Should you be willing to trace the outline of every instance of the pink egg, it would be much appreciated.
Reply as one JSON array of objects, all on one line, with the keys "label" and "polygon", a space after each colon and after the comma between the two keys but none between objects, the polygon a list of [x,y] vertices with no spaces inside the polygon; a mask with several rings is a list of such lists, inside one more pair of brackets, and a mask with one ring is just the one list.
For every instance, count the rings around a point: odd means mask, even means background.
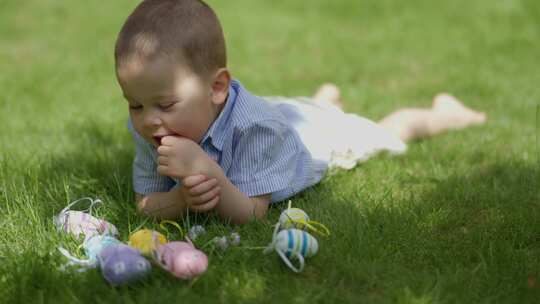
[{"label": "pink egg", "polygon": [[185,242],[175,241],[164,244],[158,247],[157,251],[159,259],[163,265],[164,268],[175,276],[182,279],[191,279],[196,277],[205,272],[208,266],[208,258],[203,252],[197,249],[192,244]]}]

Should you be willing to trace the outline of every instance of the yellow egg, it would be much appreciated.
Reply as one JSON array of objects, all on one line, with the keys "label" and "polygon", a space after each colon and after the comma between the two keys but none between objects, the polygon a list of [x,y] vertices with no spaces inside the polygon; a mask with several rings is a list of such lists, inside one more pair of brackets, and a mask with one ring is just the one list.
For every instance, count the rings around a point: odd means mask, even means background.
[{"label": "yellow egg", "polygon": [[148,229],[142,229],[130,235],[128,244],[133,247],[141,251],[142,254],[147,255],[151,255],[158,245],[167,243],[166,237],[160,233],[156,231]]},{"label": "yellow egg", "polygon": [[279,220],[281,227],[286,229],[293,228],[304,229],[305,225],[309,220],[309,216],[302,210],[298,208],[288,208],[281,213]]}]

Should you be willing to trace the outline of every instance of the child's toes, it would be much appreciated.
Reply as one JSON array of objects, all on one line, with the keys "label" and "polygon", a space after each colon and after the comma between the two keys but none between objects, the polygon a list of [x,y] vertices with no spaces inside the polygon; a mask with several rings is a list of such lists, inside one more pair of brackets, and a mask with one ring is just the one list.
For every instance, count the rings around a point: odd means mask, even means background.
[{"label": "child's toes", "polygon": [[313,97],[313,99],[320,101],[325,101],[333,103],[339,102],[341,96],[340,95],[340,91],[338,87],[334,84],[330,83],[326,83],[322,85],[321,85]]},{"label": "child's toes", "polygon": [[463,103],[460,101],[455,97],[447,93],[439,93],[434,97],[433,102],[433,107],[434,109],[445,110],[452,110],[459,109],[464,107]]},{"label": "child's toes", "polygon": [[474,119],[474,123],[478,124],[482,124],[486,122],[487,120],[487,115],[483,112],[476,112],[475,118]]}]

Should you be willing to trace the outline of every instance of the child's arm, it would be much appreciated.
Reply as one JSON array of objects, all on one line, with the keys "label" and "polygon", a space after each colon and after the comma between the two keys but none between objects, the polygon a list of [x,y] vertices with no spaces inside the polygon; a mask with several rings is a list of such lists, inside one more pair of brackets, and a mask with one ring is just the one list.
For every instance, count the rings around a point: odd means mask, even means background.
[{"label": "child's arm", "polygon": [[[181,179],[183,183],[187,180],[196,175],[203,175],[207,177],[216,179],[220,189],[219,200],[215,208],[220,215],[224,218],[230,219],[234,223],[244,223],[254,217],[261,218],[265,216],[270,200],[270,195],[264,195],[251,198],[242,193],[227,177],[219,165],[212,159],[194,142],[188,139],[179,137],[167,136],[162,139],[162,145],[158,149],[158,172],[162,175]],[[176,201],[182,201],[177,203],[184,209],[189,208],[196,208],[197,204],[192,201],[186,204],[186,190],[182,191],[183,186],[177,188],[179,189],[177,194]],[[170,199],[170,196],[164,194],[163,199]],[[155,201],[159,201],[160,197],[157,197]],[[204,202],[199,205],[207,205]],[[167,202],[161,205],[167,206]],[[172,202],[168,204],[175,205]]]},{"label": "child's arm", "polygon": [[215,208],[215,209],[222,218],[230,219],[234,224],[243,224],[254,218],[260,219],[265,217],[270,201],[271,195],[265,195],[253,197],[250,198],[240,191],[226,176],[221,168],[216,163],[216,166],[209,166],[209,170],[204,173],[207,175],[217,179],[221,189],[219,202]]},{"label": "child's arm", "polygon": [[219,200],[220,188],[217,179],[213,178],[208,178],[203,175],[193,175],[185,178],[182,182],[181,186],[175,187],[167,192],[158,192],[152,193],[146,196],[136,193],[137,208],[139,212],[143,213],[149,216],[165,219],[174,219],[182,216],[186,209],[190,209],[193,212],[206,212],[214,208]]},{"label": "child's arm", "polygon": [[168,192],[157,192],[144,196],[140,194],[136,194],[137,210],[140,212],[152,217],[163,219],[175,219],[182,216],[184,213],[187,205],[180,199],[180,187],[176,187]]},{"label": "child's arm", "polygon": [[187,208],[194,206],[203,206],[194,212],[205,212],[215,208],[222,217],[230,219],[234,223],[239,224],[244,223],[253,218],[263,218],[267,211],[270,199],[270,195],[261,196],[250,198],[246,196],[237,189],[222,173],[216,172],[216,175],[223,175],[219,180],[219,184],[222,185],[221,195],[216,197],[217,200],[210,200],[205,204],[188,206],[185,200],[182,199],[181,187],[177,187],[168,192],[157,192],[144,196],[136,194],[137,207],[138,211],[150,216],[162,219],[176,219],[184,215]]}]

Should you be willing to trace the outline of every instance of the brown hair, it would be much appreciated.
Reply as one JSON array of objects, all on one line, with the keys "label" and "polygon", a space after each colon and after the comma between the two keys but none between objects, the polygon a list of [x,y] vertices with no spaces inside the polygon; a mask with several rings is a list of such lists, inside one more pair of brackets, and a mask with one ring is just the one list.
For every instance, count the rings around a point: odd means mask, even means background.
[{"label": "brown hair", "polygon": [[218,19],[213,10],[205,2],[198,0],[146,0],[139,4],[127,19],[120,31],[115,45],[115,60],[117,68],[123,63],[132,58],[152,59],[158,56],[167,55],[177,62],[181,62],[187,65],[194,73],[205,76],[218,69],[226,66],[226,51],[224,35]]}]

